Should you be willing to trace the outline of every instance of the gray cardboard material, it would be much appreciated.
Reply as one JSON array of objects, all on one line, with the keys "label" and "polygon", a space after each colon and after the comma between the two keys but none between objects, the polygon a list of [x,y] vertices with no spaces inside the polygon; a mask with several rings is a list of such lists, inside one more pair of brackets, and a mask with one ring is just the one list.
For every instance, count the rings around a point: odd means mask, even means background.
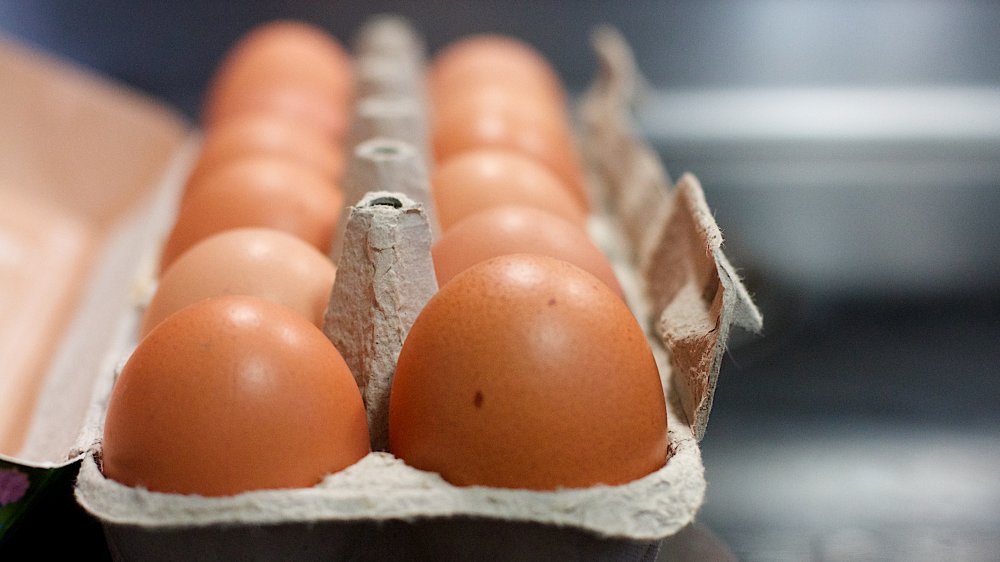
[{"label": "gray cardboard material", "polygon": [[97,458],[92,455],[83,460],[76,494],[84,507],[107,524],[136,528],[141,534],[163,528],[197,528],[216,525],[271,525],[295,522],[304,527],[323,521],[376,521],[466,518],[528,522],[579,529],[599,537],[653,541],[673,533],[689,523],[704,494],[703,467],[693,435],[682,427],[671,433],[674,454],[664,468],[626,485],[552,491],[537,491],[480,487],[459,487],[448,484],[436,474],[414,469],[388,453],[375,451],[344,471],[332,474],[314,488],[253,491],[233,496],[211,498],[160,493],[124,486],[101,476]]},{"label": "gray cardboard material", "polygon": [[[355,68],[358,101],[351,136],[351,145],[376,137],[395,138],[409,143],[419,150],[427,167],[433,164],[430,143],[428,101],[425,83],[426,45],[423,39],[406,19],[390,14],[373,17],[362,26],[354,40]],[[430,207],[432,229],[438,229]]]},{"label": "gray cardboard material", "polygon": [[403,96],[395,94],[374,94],[359,99],[355,106],[355,116],[350,135],[350,145],[355,146],[360,143],[377,137],[388,138],[404,141],[420,149],[422,159],[426,161],[429,154],[428,139],[424,107],[418,100],[410,96]]},{"label": "gray cardboard material", "polygon": [[601,71],[581,105],[584,130],[584,148],[596,182],[604,187],[598,199],[628,240],[635,269],[643,276],[650,316],[639,316],[669,352],[673,373],[671,386],[698,441],[704,436],[730,327],[736,325],[757,333],[762,327],[762,317],[722,250],[722,235],[709,209],[699,182],[693,174],[685,173],[674,188],[654,151],[632,133],[631,110],[643,82],[626,41],[612,28],[601,28],[593,36]]},{"label": "gray cardboard material", "polygon": [[[399,192],[421,205],[432,221],[432,235],[436,235],[433,207],[427,168],[421,153],[411,144],[399,139],[375,137],[354,146],[343,187],[345,201],[354,202],[361,200],[367,193],[376,191]],[[344,235],[350,212],[350,207],[345,207],[336,225],[335,234],[329,254],[334,263],[339,263],[344,242]]]},{"label": "gray cardboard material", "polygon": [[[692,421],[695,435],[699,440],[704,436],[730,328],[734,324],[752,331],[760,331],[762,318],[721,249],[722,237],[709,211],[698,180],[692,174],[685,174],[678,183],[676,191],[676,219],[667,224],[678,225],[674,236],[668,238],[651,261],[650,270],[656,271],[663,267],[681,268],[686,274],[685,282],[672,293],[664,292],[654,298],[669,300],[659,318],[657,332],[671,353],[673,369],[678,373],[677,387],[685,412]],[[679,257],[677,249],[686,243],[689,249]]]},{"label": "gray cardboard material", "polygon": [[438,289],[431,258],[431,230],[423,207],[402,193],[376,191],[366,194],[351,210],[345,232],[345,240],[334,286],[324,320],[323,331],[343,356],[355,377],[365,403],[372,450],[386,450],[388,443],[388,416],[389,396],[397,359],[408,331],[424,305]]},{"label": "gray cardboard material", "polygon": [[423,38],[407,19],[391,14],[371,17],[360,29],[353,42],[359,99],[372,95],[395,95],[412,97],[425,107],[426,96],[424,81],[427,48]]}]

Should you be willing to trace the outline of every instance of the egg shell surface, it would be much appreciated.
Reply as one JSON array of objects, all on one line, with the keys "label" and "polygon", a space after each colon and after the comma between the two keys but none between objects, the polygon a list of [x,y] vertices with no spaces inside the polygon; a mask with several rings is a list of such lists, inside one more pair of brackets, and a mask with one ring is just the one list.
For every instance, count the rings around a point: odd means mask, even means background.
[{"label": "egg shell surface", "polygon": [[228,296],[203,300],[168,317],[139,342],[115,384],[108,405],[102,445],[102,470],[107,477],[123,484],[159,492],[219,496],[260,489],[276,489],[314,486],[326,475],[354,464],[369,452],[367,422],[359,390],[343,358],[319,329],[287,307],[254,297]]},{"label": "egg shell surface", "polygon": [[320,328],[335,278],[336,268],[329,258],[307,243],[285,232],[267,228],[238,228],[215,234],[197,243],[179,257],[161,277],[154,295],[144,313],[140,334],[141,338],[173,312],[206,298],[225,295],[250,295],[280,303],[294,310]]},{"label": "egg shell surface", "polygon": [[457,222],[475,213],[500,205],[516,205],[533,207],[555,214],[582,229],[586,227],[587,213],[577,200],[569,193],[560,179],[544,166],[517,152],[501,148],[478,148],[459,153],[442,162],[431,177],[431,185],[440,227],[446,231]]},{"label": "egg shell surface", "polygon": [[436,275],[439,285],[444,285],[457,274],[474,265],[491,258],[515,253],[533,253],[560,259],[578,266],[601,280],[619,296],[625,297],[609,260],[579,227],[554,214],[526,206],[497,206],[470,215],[452,226],[435,244],[432,249]]},{"label": "egg shell surface", "polygon": [[173,228],[163,248],[161,259],[161,274],[178,257],[195,243],[216,233],[238,227],[270,227],[287,232],[300,238],[324,253],[328,251],[343,202],[343,194],[336,185],[316,171],[304,165],[278,157],[258,157],[236,161],[210,174],[197,184],[188,185]]},{"label": "egg shell surface", "polygon": [[623,301],[594,276],[569,263],[543,256],[518,254],[495,258],[467,269],[441,288],[420,313],[402,346],[390,397],[389,428],[390,451],[418,469],[436,472],[452,484],[545,490],[622,484],[644,476],[664,466],[667,455],[665,400],[656,364],[643,332]]}]

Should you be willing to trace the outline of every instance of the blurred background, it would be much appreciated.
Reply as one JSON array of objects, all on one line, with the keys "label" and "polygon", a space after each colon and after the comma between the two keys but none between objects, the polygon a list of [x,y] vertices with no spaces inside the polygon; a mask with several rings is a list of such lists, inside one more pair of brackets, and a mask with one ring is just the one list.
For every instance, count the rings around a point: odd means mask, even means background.
[{"label": "blurred background", "polygon": [[371,14],[391,11],[409,17],[426,37],[431,52],[465,33],[499,31],[525,39],[550,59],[574,94],[582,92],[596,70],[588,39],[595,25],[612,23],[630,41],[649,87],[637,121],[676,178],[685,170],[698,174],[726,239],[726,252],[744,276],[766,319],[763,337],[736,334],[721,374],[711,424],[702,445],[709,487],[699,526],[740,560],[999,560],[1000,553],[1000,192],[1000,3],[989,1],[738,0],[525,2],[202,2],[1,0],[0,32],[80,64],[160,98],[196,120],[202,91],[222,54],[240,34],[262,21],[285,16],[319,23],[346,43]]}]

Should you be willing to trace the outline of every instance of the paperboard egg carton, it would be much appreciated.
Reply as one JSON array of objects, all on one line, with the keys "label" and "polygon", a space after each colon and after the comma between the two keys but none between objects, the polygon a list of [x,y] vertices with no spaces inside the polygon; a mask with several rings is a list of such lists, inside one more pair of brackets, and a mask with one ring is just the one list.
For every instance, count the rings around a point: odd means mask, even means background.
[{"label": "paperboard egg carton", "polygon": [[233,559],[240,560],[654,560],[661,540],[691,523],[702,503],[706,486],[698,442],[704,433],[730,326],[760,329],[760,315],[722,252],[721,237],[695,176],[685,175],[673,186],[654,151],[633,136],[628,113],[639,79],[626,43],[610,29],[594,34],[601,72],[580,107],[580,131],[596,213],[589,224],[591,236],[612,260],[630,306],[649,336],[667,400],[669,458],[662,469],[625,485],[545,491],[453,486],[435,474],[414,469],[385,451],[387,405],[394,362],[410,324],[436,289],[430,255],[434,224],[427,183],[428,147],[420,38],[403,20],[379,17],[361,31],[356,46],[361,92],[354,131],[354,157],[344,186],[348,201],[358,202],[342,217],[332,255],[338,258],[338,274],[328,310],[326,332],[345,357],[363,391],[375,452],[308,489],[253,491],[229,497],[210,498],[159,493],[120,485],[100,473],[102,418],[114,379],[133,347],[143,307],[155,288],[157,250],[174,214],[176,201],[198,141],[182,150],[151,201],[140,209],[143,219],[120,237],[146,249],[140,258],[133,250],[121,263],[133,265],[132,301],[109,327],[113,341],[93,384],[90,405],[75,449],[84,449],[75,494],[82,507],[102,522],[112,555],[119,560]]}]

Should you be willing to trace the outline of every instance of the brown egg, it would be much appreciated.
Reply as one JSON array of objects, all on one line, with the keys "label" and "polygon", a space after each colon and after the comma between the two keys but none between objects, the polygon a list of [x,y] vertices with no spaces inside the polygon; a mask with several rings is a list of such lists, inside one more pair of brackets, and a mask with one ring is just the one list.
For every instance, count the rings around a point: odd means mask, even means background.
[{"label": "brown egg", "polygon": [[479,148],[457,154],[443,161],[432,175],[431,183],[438,219],[444,231],[460,220],[472,214],[495,206],[506,205],[520,205],[533,207],[550,212],[567,220],[580,228],[585,228],[587,219],[586,212],[576,199],[566,190],[560,179],[542,165],[519,153],[507,149],[489,148]]},{"label": "brown egg", "polygon": [[523,42],[511,37],[489,34],[469,36],[453,42],[435,56],[429,72],[428,83],[432,97],[443,99],[448,93],[472,83],[490,82],[509,85],[522,90],[526,88],[560,105],[565,103],[565,94],[557,73],[535,49]]},{"label": "brown egg", "polygon": [[529,207],[517,206],[498,206],[473,214],[453,225],[435,244],[432,250],[438,284],[443,285],[456,275],[476,264],[494,257],[519,253],[539,254],[569,262],[592,274],[603,282],[620,297],[624,298],[621,287],[607,258],[578,226],[550,213]]},{"label": "brown egg", "polygon": [[300,123],[269,113],[259,113],[246,115],[219,123],[206,132],[196,163],[188,179],[188,183],[197,183],[202,176],[233,160],[251,156],[271,155],[283,157],[300,162],[314,168],[326,177],[338,182],[343,174],[346,162],[345,152],[314,127]]},{"label": "brown egg", "polygon": [[318,329],[286,306],[247,296],[226,296],[201,301],[168,317],[139,343],[116,382],[109,401],[103,438],[102,469],[107,477],[126,485],[160,492],[214,496],[231,495],[250,490],[315,486],[324,476],[354,464],[370,451],[366,417],[358,388],[342,356]]},{"label": "brown egg", "polygon": [[312,89],[278,83],[255,87],[240,92],[219,105],[211,114],[204,116],[203,124],[210,129],[230,120],[242,119],[246,116],[264,113],[316,129],[337,147],[346,139],[350,124],[351,115],[349,106],[341,103],[331,103],[323,94]]},{"label": "brown egg", "polygon": [[155,294],[145,312],[139,336],[144,336],[170,314],[188,305],[210,297],[226,295],[248,295],[267,299],[289,307],[320,328],[335,278],[336,268],[329,258],[304,241],[281,231],[265,228],[239,228],[218,233],[199,242],[181,255],[162,275]]},{"label": "brown egg", "polygon": [[221,231],[242,227],[270,227],[293,234],[325,253],[328,251],[343,202],[342,192],[316,171],[303,165],[273,156],[239,160],[217,170],[197,185],[190,185],[161,256],[161,273],[181,254],[198,241]]},{"label": "brown egg", "polygon": [[246,104],[247,97],[256,97],[261,91],[278,86],[314,94],[336,109],[346,111],[354,91],[354,80],[351,60],[344,48],[330,35],[322,29],[307,23],[291,21],[273,21],[255,28],[241,38],[228,52],[213,79],[205,99],[203,118],[206,123],[216,122],[223,114],[231,114],[232,107]]},{"label": "brown egg", "polygon": [[516,254],[485,261],[454,277],[426,304],[405,340],[397,366],[390,399],[389,428],[390,451],[415,468],[439,473],[452,484],[547,490],[627,483],[663,467],[667,456],[667,429],[664,397],[655,361],[641,328],[621,299],[595,277],[568,263],[543,256]]},{"label": "brown egg", "polygon": [[500,148],[518,152],[542,164],[558,176],[563,184],[584,208],[589,208],[587,199],[582,166],[569,130],[560,114],[542,111],[527,112],[509,105],[502,105],[486,108],[472,104],[454,106],[440,116],[432,133],[433,152],[437,162],[442,163],[458,153],[477,148]]},{"label": "brown egg", "polygon": [[553,125],[558,125],[564,130],[566,135],[572,135],[570,116],[564,103],[554,103],[550,100],[534,95],[523,87],[511,86],[500,86],[493,83],[470,83],[462,87],[457,87],[434,99],[431,115],[433,119],[432,128],[437,130],[442,124],[457,121],[453,114],[464,115],[473,112],[485,112],[498,111],[524,114],[527,119],[553,121]]}]

